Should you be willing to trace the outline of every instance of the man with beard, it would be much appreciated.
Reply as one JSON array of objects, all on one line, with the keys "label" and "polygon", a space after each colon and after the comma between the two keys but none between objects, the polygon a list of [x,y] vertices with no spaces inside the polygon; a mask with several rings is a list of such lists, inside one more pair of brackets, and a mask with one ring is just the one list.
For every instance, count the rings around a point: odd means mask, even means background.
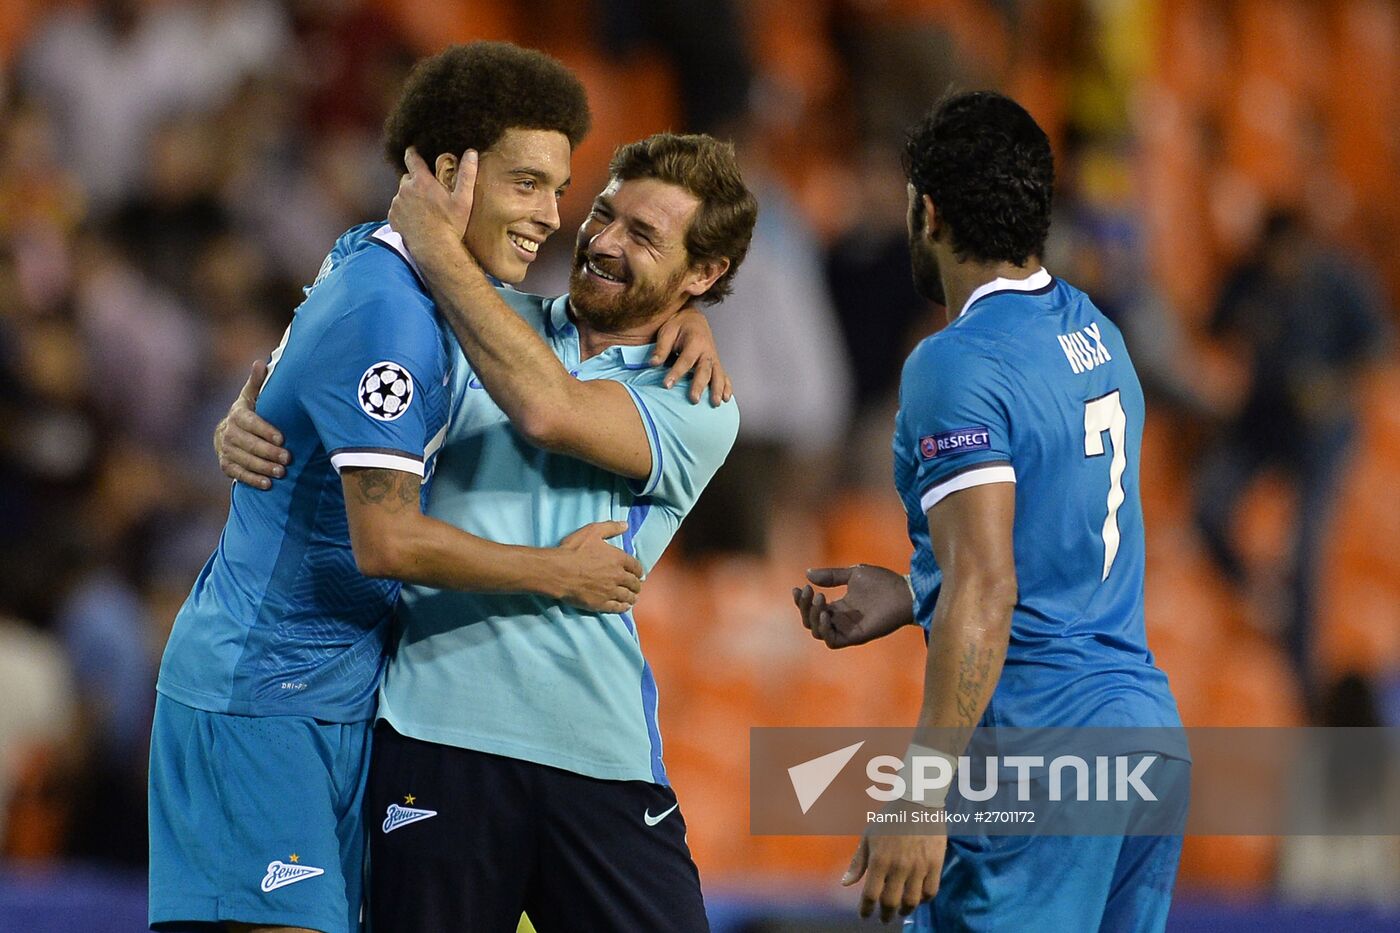
[{"label": "man with beard", "polygon": [[[792,592],[807,628],[834,649],[864,643],[915,622],[924,628],[928,645],[923,706],[907,760],[939,758],[955,766],[974,727],[1130,727],[1117,754],[1160,753],[1179,778],[1186,765],[1174,699],[1146,644],[1143,613],[1144,536],[1137,470],[1144,416],[1142,391],[1118,329],[1082,293],[1048,273],[1039,263],[1050,222],[1054,166],[1047,137],[1023,108],[1001,94],[969,93],[946,98],[910,133],[905,152],[911,261],[918,290],[948,308],[949,325],[917,346],[904,367],[894,441],[896,486],[904,503],[913,550],[910,578],[870,565],[809,571],[812,585],[848,587],[844,597],[830,604],[809,585]],[[1159,930],[1164,927],[1181,846],[1181,835],[947,836],[866,833],[842,883],[865,881],[859,912],[907,915],[932,898],[909,924],[918,930]],[[929,822],[921,808],[944,805],[911,792],[891,805],[897,822]],[[1182,797],[1174,792],[1161,824],[1179,833]],[[943,747],[924,746],[936,734]]]},{"label": "man with beard", "polygon": [[[400,630],[381,691],[367,804],[379,824],[371,836],[371,912],[375,933],[513,930],[523,908],[539,930],[708,930],[699,879],[685,840],[685,825],[662,763],[656,689],[631,613],[585,613],[548,599],[406,587],[399,608]],[[477,153],[463,154],[450,193],[412,149],[390,217],[466,354],[454,367],[453,416],[440,454],[429,509],[464,529],[508,544],[547,539],[582,515],[627,522],[622,546],[649,571],[728,452],[738,431],[737,406],[693,405],[665,370],[648,365],[659,330],[691,303],[721,301],[747,251],[757,211],[730,147],[707,136],[659,135],[619,148],[610,165],[610,181],[579,231],[569,295],[546,298],[495,288],[461,241],[472,217]]]},{"label": "man with beard", "polygon": [[[707,930],[699,882],[661,757],[656,688],[630,613],[581,613],[557,602],[414,588],[400,605],[402,632],[382,690],[368,805],[388,816],[371,844],[373,918],[376,931],[507,930],[524,907],[538,929]],[[708,137],[662,134],[619,148],[610,165],[610,180],[579,232],[569,294],[552,299],[497,291],[460,243],[471,212],[475,153],[464,155],[454,191],[445,190],[412,151],[391,214],[465,351],[468,399],[448,433],[436,490],[506,542],[534,537],[585,514],[628,521],[622,545],[649,571],[733,443],[739,421],[736,406],[690,405],[683,386],[665,387],[663,370],[646,366],[658,328],[690,302],[721,300],[746,252],[757,211],[729,147]],[[411,827],[390,827],[398,806],[417,806]]]}]

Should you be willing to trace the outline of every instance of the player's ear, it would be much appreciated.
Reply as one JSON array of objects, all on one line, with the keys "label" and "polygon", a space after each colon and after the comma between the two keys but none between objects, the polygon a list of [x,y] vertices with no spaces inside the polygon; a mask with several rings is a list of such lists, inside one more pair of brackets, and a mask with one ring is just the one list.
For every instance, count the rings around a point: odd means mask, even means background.
[{"label": "player's ear", "polygon": [[687,277],[688,282],[682,291],[693,297],[698,297],[710,289],[714,284],[729,268],[731,261],[727,258],[718,258],[701,262],[692,266]]},{"label": "player's ear", "polygon": [[446,152],[439,155],[434,164],[434,173],[439,182],[445,186],[449,191],[453,189],[458,161],[456,156]]},{"label": "player's ear", "polygon": [[924,235],[933,240],[938,239],[940,232],[940,216],[931,198],[927,193],[920,196],[923,208],[924,222]]}]

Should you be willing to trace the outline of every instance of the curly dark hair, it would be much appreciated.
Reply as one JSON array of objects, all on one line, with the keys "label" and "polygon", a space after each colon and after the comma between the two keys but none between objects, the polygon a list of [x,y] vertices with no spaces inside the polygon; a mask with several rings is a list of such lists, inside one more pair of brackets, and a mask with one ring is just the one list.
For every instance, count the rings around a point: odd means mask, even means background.
[{"label": "curly dark hair", "polygon": [[565,134],[572,149],[586,136],[592,122],[585,91],[579,79],[560,62],[546,54],[504,42],[481,41],[452,46],[416,64],[384,126],[384,155],[391,166],[402,172],[404,150],[413,145],[431,167],[442,153],[458,155],[470,148],[482,152],[492,147],[509,128],[552,130]]},{"label": "curly dark hair", "polygon": [[744,183],[733,145],[705,134],[660,133],[620,147],[615,152],[609,167],[611,177],[623,181],[642,178],[652,178],[682,187],[699,200],[700,204],[686,234],[685,244],[691,264],[727,258],[730,266],[699,299],[706,304],[718,303],[731,292],[733,279],[749,248],[758,210],[756,200]]},{"label": "curly dark hair", "polygon": [[[905,173],[918,195],[929,195],[941,219],[949,225],[954,250],[959,257],[981,262],[1010,262],[1018,266],[1042,254],[1050,225],[1054,180],[1053,156],[1047,136],[1025,109],[1008,97],[992,92],[965,92],[944,97],[908,134],[903,157]],[[922,218],[921,208],[916,207],[916,218]]]}]

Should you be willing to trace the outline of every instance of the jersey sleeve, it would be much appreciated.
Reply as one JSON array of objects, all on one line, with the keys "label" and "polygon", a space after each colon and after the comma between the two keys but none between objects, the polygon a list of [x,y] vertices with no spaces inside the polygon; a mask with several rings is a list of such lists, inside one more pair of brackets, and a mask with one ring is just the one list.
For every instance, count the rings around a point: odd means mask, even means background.
[{"label": "jersey sleeve", "polygon": [[316,430],[336,472],[348,467],[388,468],[424,476],[424,451],[431,433],[429,429],[430,393],[441,386],[445,371],[439,333],[432,315],[414,304],[415,296],[394,302],[392,292],[372,290],[325,332],[314,352],[315,371],[302,379],[297,390],[298,398]]},{"label": "jersey sleeve", "polygon": [[1010,442],[1010,422],[1006,400],[1012,396],[999,362],[966,341],[946,333],[923,343],[907,361],[901,381],[896,443],[905,448],[900,452],[914,464],[922,511],[926,512],[951,493],[978,485],[1016,481]]},{"label": "jersey sleeve", "polygon": [[739,416],[737,403],[732,400],[715,409],[706,397],[697,405],[689,401],[689,380],[683,380],[669,390],[658,384],[624,383],[641,417],[651,450],[652,466],[648,478],[634,482],[638,495],[652,497],[682,514],[688,512],[729,453],[737,435]]}]

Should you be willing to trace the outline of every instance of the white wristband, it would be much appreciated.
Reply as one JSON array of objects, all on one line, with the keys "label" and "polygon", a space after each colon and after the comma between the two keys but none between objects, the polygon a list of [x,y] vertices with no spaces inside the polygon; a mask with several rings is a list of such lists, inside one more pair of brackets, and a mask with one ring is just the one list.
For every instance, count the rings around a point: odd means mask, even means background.
[{"label": "white wristband", "polygon": [[957,757],[935,749],[911,743],[904,757],[903,773],[905,781],[905,792],[900,799],[933,809],[944,808],[947,795],[952,786],[958,763]]}]

